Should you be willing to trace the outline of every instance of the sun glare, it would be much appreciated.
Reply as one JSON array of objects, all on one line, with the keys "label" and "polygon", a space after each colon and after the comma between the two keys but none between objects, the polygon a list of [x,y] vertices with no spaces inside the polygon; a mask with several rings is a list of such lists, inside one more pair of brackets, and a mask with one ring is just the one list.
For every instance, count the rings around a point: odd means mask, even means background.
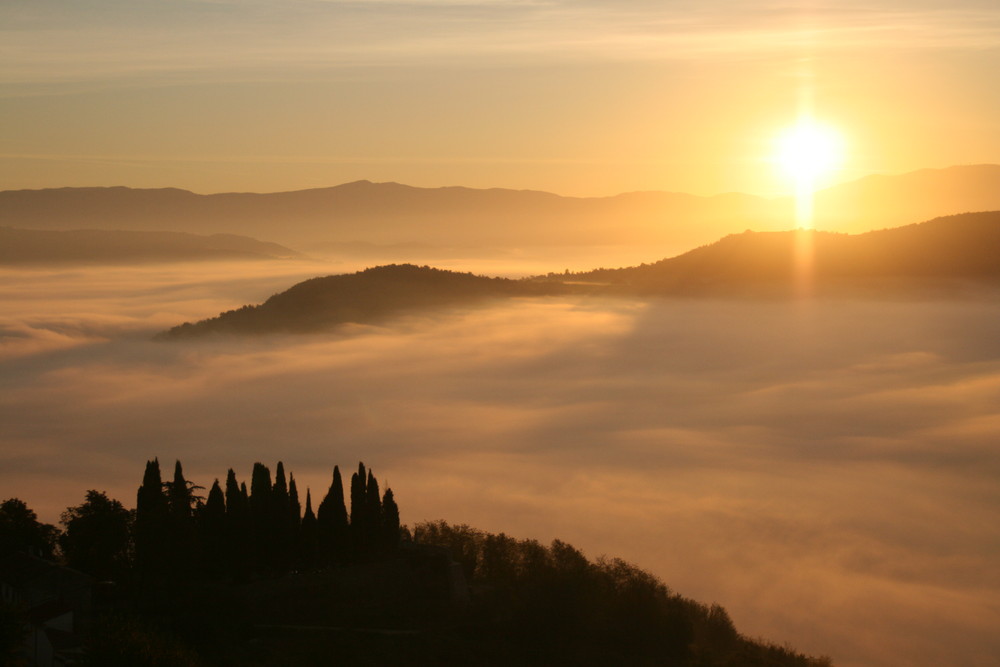
[{"label": "sun glare", "polygon": [[805,181],[815,186],[839,166],[843,157],[843,141],[841,135],[831,127],[806,119],[782,131],[778,136],[776,154],[778,165],[798,184]]},{"label": "sun glare", "polygon": [[844,144],[842,136],[837,130],[808,118],[803,118],[777,135],[774,159],[779,168],[794,184],[797,206],[796,221],[799,227],[808,228],[812,226],[812,206],[813,194],[840,165],[844,156]]}]

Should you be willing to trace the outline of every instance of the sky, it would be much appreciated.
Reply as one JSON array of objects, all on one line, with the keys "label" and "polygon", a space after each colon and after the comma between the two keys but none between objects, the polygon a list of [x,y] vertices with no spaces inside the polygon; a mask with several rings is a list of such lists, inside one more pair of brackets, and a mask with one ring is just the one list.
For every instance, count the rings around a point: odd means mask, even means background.
[{"label": "sky", "polygon": [[367,179],[431,187],[454,185],[546,190],[573,196],[601,196],[636,190],[667,190],[706,195],[735,191],[772,196],[789,194],[793,185],[773,164],[775,137],[805,112],[840,131],[846,158],[819,186],[874,174],[1000,161],[1000,88],[992,84],[1000,67],[1000,7],[992,0],[787,1],[499,0],[282,0],[92,0],[7,0],[0,7],[0,189],[76,186],[182,187],[196,192],[293,190]]},{"label": "sky", "polygon": [[590,556],[621,557],[653,573],[679,594],[726,607],[740,632],[829,657],[840,667],[993,666],[1000,649],[1000,570],[995,559],[1000,545],[1000,459],[995,448],[1000,427],[1000,326],[996,299],[795,301],[520,299],[494,306],[415,315],[380,326],[348,326],[327,334],[167,343],[150,340],[153,332],[262,298],[320,270],[293,262],[257,266],[230,262],[213,264],[0,269],[0,487],[52,522],[93,487],[132,507],[146,460],[156,456],[167,470],[180,458],[187,478],[207,488],[231,467],[247,482],[253,462],[282,463],[317,504],[335,465],[351,471],[361,459],[394,492],[405,524],[441,519],[547,543],[558,537]]}]

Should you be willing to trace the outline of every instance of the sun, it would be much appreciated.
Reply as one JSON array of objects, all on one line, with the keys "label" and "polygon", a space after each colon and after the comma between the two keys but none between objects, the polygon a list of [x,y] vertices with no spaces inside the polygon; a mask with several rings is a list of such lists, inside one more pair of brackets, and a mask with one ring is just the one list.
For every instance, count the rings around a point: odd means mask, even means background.
[{"label": "sun", "polygon": [[844,158],[844,136],[833,128],[808,117],[801,117],[796,124],[785,129],[776,136],[773,160],[794,187],[796,225],[801,228],[813,228],[814,193],[821,186],[828,184],[828,179],[839,169]]},{"label": "sun", "polygon": [[776,139],[775,160],[778,165],[795,184],[797,191],[815,189],[840,166],[844,155],[844,145],[843,136],[834,128],[805,117],[779,133]]}]

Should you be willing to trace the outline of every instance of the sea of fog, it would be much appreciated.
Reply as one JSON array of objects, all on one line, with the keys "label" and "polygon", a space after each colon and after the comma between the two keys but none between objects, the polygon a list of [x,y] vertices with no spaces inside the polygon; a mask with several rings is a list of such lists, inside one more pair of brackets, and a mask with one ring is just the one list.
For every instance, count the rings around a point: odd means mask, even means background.
[{"label": "sea of fog", "polygon": [[303,278],[357,267],[275,262],[0,271],[0,497],[20,497],[50,523],[94,487],[132,506],[146,459],[181,460],[189,479],[206,486],[232,466],[247,481],[253,462],[284,462],[301,487],[322,496],[335,464],[351,469],[362,459],[396,494],[405,524],[440,518],[522,537],[568,540],[591,556],[620,556],[656,574],[680,594],[727,607],[740,631],[832,658],[840,666],[996,665],[1000,642],[1000,297],[952,302],[909,301],[515,300],[504,306],[405,317],[389,326],[350,326],[322,335],[154,343],[155,331],[265,298]]}]

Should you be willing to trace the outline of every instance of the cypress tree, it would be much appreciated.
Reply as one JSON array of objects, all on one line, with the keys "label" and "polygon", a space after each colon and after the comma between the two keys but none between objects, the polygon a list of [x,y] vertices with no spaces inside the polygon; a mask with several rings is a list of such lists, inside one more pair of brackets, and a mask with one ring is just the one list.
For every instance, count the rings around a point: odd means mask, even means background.
[{"label": "cypress tree", "polygon": [[214,519],[223,519],[226,513],[225,496],[218,479],[215,479],[207,498],[202,516],[210,517]]},{"label": "cypress tree", "polygon": [[295,480],[293,475],[290,475],[288,491],[289,499],[289,509],[288,514],[289,522],[296,533],[301,523],[301,518],[302,510]]},{"label": "cypress tree", "polygon": [[289,520],[290,506],[290,500],[283,463],[279,461],[276,468],[275,481],[272,488],[271,503],[269,510],[269,532],[271,536],[271,553],[272,561],[271,566],[273,570],[280,573],[287,572],[290,568],[293,557],[292,528]]},{"label": "cypress tree", "polygon": [[223,575],[226,569],[226,553],[227,541],[225,496],[217,478],[211,488],[206,502],[199,515],[199,522],[198,526],[202,548],[202,559],[204,571],[211,577],[217,578]]},{"label": "cypress tree", "polygon": [[252,544],[248,502],[245,485],[242,486],[238,483],[233,469],[229,469],[227,474],[226,489],[226,537],[227,569],[229,575],[239,580],[243,580],[250,574],[250,552]]},{"label": "cypress tree", "polygon": [[287,516],[289,503],[289,493],[283,464],[280,460],[277,464],[274,484],[272,488],[272,499],[274,508],[280,512],[283,516]]},{"label": "cypress tree", "polygon": [[318,565],[318,556],[317,552],[319,543],[317,528],[317,519],[312,510],[311,493],[307,488],[306,503],[300,529],[300,538],[298,542],[298,560],[301,567],[307,570],[314,568]]},{"label": "cypress tree", "polygon": [[367,520],[365,542],[366,548],[369,554],[379,551],[383,538],[383,528],[382,505],[378,483],[371,470],[369,470],[366,486],[366,493],[365,512]]},{"label": "cypress tree", "polygon": [[301,506],[299,500],[296,482],[293,474],[289,474],[288,493],[289,498],[287,515],[285,519],[289,538],[289,550],[290,564],[294,565],[299,560],[300,548],[299,544],[301,537]]},{"label": "cypress tree", "polygon": [[307,487],[307,493],[306,504],[304,512],[302,521],[303,525],[308,522],[314,524],[317,519],[313,512],[312,508],[311,499],[311,492]]},{"label": "cypress tree", "polygon": [[226,512],[228,516],[234,516],[246,511],[243,495],[240,489],[239,483],[237,481],[234,470],[230,468],[227,473],[225,496]]},{"label": "cypress tree", "polygon": [[168,548],[170,569],[176,577],[189,577],[196,562],[200,559],[199,548],[193,515],[193,507],[198,499],[194,494],[195,485],[187,481],[183,474],[181,463],[178,459],[175,464],[173,480],[165,484],[168,515]]},{"label": "cypress tree", "polygon": [[367,492],[366,488],[367,476],[363,462],[359,462],[358,472],[352,475],[351,488],[351,507],[350,522],[352,526],[356,526],[360,529],[366,522],[365,512],[367,500]]},{"label": "cypress tree", "polygon": [[350,531],[354,554],[357,557],[363,557],[367,551],[368,523],[367,502],[367,476],[363,462],[359,462],[358,471],[352,475],[351,486],[351,498]]},{"label": "cypress tree", "polygon": [[142,483],[138,489],[137,496],[134,540],[136,553],[136,564],[140,574],[147,583],[155,580],[157,574],[163,571],[169,556],[166,552],[168,537],[167,519],[168,515],[167,499],[163,492],[163,486],[158,459],[147,461]]},{"label": "cypress tree", "polygon": [[255,462],[253,468],[249,498],[250,504],[250,510],[255,522],[262,521],[271,506],[272,486],[270,471],[265,465],[259,462]]},{"label": "cypress tree", "polygon": [[152,461],[147,461],[142,483],[138,489],[137,498],[137,515],[158,513],[166,509],[166,501],[163,495],[163,485],[158,461],[155,457]]},{"label": "cypress tree", "polygon": [[391,554],[396,552],[398,548],[400,539],[400,520],[398,507],[394,499],[394,495],[391,488],[387,488],[382,500],[382,514],[383,518],[382,539],[382,544],[383,548],[386,552]]},{"label": "cypress tree", "polygon": [[254,563],[257,573],[271,572],[274,566],[276,548],[274,542],[272,501],[273,495],[270,471],[265,465],[259,462],[255,462],[253,467],[249,503],[253,545]]},{"label": "cypress tree", "polygon": [[165,485],[167,492],[167,499],[170,515],[178,519],[181,519],[190,517],[191,507],[189,500],[187,482],[183,474],[181,462],[176,460],[173,480]]},{"label": "cypress tree", "polygon": [[344,497],[343,485],[339,467],[335,466],[331,485],[326,495],[318,507],[317,518],[317,527],[319,538],[320,559],[324,563],[335,561],[341,562],[346,559],[349,551],[349,541],[347,513]]}]

